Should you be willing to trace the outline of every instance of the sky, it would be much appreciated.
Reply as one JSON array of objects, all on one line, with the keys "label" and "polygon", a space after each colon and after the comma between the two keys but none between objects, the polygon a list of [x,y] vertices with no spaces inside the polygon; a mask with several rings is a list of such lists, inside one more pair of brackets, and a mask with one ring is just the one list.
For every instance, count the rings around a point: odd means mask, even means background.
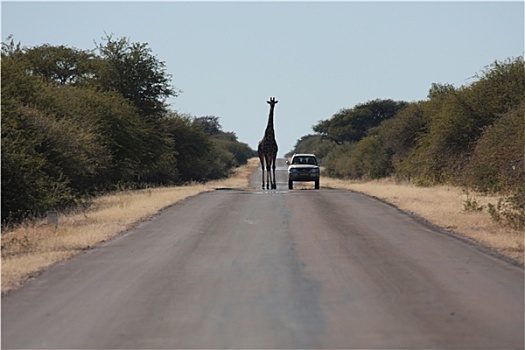
[{"label": "sky", "polygon": [[524,55],[524,1],[501,2],[409,1],[399,2],[391,1],[279,2],[214,2],[175,1],[145,2],[132,1],[48,2],[1,1],[1,29],[2,43],[10,35],[23,46],[60,45],[91,51],[109,34],[116,38],[126,38],[135,43],[146,43],[158,60],[164,62],[172,84],[181,94],[167,101],[171,110],[196,117],[217,116],[223,130],[235,132],[239,140],[255,150],[266,129],[269,107],[266,101],[271,97],[276,97],[274,123],[280,158],[291,150],[301,137],[315,132],[311,128],[322,120],[329,119],[340,110],[376,99],[388,99],[411,102],[425,100],[432,83],[452,84],[456,87],[471,85],[490,64]]}]

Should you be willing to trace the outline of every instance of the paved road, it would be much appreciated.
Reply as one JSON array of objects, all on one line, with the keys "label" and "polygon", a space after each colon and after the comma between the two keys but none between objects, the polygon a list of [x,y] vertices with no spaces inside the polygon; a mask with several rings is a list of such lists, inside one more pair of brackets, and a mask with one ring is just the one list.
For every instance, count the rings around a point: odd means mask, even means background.
[{"label": "paved road", "polygon": [[433,230],[390,206],[362,195],[345,191],[322,189],[287,190],[285,167],[281,160],[278,170],[278,190],[259,191],[259,172],[253,177],[257,190],[222,190],[200,195],[181,202],[118,238],[49,270],[24,287],[2,298],[2,348],[375,348],[491,348],[524,348],[524,275],[522,270],[483,253],[475,247]]}]

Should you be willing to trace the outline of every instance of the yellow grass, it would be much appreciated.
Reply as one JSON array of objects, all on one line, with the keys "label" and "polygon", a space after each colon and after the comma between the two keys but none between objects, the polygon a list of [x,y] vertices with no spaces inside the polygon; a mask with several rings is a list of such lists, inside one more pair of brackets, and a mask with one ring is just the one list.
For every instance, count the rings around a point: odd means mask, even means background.
[{"label": "yellow grass", "polygon": [[[3,292],[19,287],[31,276],[60,261],[67,259],[80,252],[101,242],[109,239],[142,221],[151,217],[163,209],[181,200],[200,193],[218,188],[237,188],[248,189],[250,176],[258,167],[258,158],[252,158],[246,166],[238,168],[233,176],[224,180],[185,186],[150,189],[135,191],[124,191],[96,198],[86,211],[60,216],[58,229],[42,220],[28,222],[2,234],[2,275],[1,288]],[[500,227],[492,221],[486,210],[481,212],[464,210],[464,204],[467,197],[460,189],[445,186],[426,188],[417,187],[410,184],[396,183],[390,180],[363,182],[354,182],[338,180],[322,177],[321,187],[343,188],[361,192],[380,198],[397,206],[403,210],[411,212],[437,225],[478,241],[523,264],[524,240],[524,233]],[[475,198],[479,206],[497,202],[497,198],[478,195]]]}]

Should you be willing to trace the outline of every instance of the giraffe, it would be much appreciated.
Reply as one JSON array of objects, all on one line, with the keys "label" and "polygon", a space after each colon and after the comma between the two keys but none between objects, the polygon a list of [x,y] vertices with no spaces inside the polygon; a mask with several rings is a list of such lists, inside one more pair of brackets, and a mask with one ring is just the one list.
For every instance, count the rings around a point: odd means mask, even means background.
[{"label": "giraffe", "polygon": [[[271,183],[271,189],[276,189],[275,172],[276,165],[275,164],[278,148],[275,137],[273,122],[274,108],[278,101],[276,101],[275,97],[271,97],[267,102],[270,106],[270,109],[267,126],[262,140],[258,143],[258,155],[261,163],[262,171],[262,190],[265,186],[264,180],[265,164],[266,162],[266,169],[267,175],[266,188],[269,189]],[[272,177],[271,169],[273,169],[273,175]]]}]

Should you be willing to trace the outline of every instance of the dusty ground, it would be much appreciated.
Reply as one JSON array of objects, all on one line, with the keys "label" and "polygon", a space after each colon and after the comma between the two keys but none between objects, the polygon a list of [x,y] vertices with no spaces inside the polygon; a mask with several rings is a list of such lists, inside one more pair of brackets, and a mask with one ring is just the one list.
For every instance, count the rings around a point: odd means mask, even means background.
[{"label": "dusty ground", "polygon": [[[30,276],[38,273],[54,263],[68,258],[98,243],[108,239],[154,215],[159,211],[185,198],[207,191],[212,191],[218,188],[249,188],[249,176],[254,171],[259,171],[258,159],[251,159],[247,166],[239,168],[233,176],[226,180],[188,186],[122,192],[97,198],[88,210],[78,213],[60,216],[58,229],[43,220],[28,222],[8,232],[2,232],[2,292],[18,287]],[[492,221],[487,211],[464,211],[464,204],[467,197],[461,189],[445,186],[425,188],[390,181],[354,182],[331,179],[323,177],[321,181],[321,192],[326,187],[348,189],[365,193],[382,199],[404,210],[412,213],[434,224],[468,238],[478,241],[522,265],[524,261],[524,233],[499,226]],[[478,205],[498,202],[496,197],[475,196]],[[313,187],[313,183],[297,184],[296,189]]]}]

